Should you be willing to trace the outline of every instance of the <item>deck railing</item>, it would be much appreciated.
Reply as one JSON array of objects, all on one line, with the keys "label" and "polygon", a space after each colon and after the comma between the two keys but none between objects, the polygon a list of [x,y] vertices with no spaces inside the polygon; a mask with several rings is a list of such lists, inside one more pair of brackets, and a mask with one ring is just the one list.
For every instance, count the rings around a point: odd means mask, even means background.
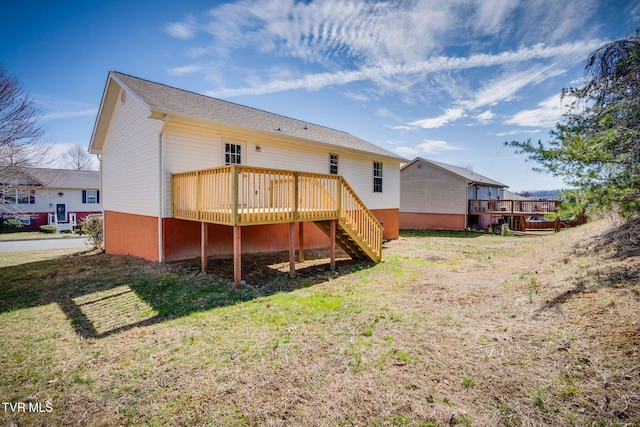
[{"label": "deck railing", "polygon": [[233,165],[212,169],[173,174],[173,217],[182,219],[229,225],[250,225],[305,221],[322,221],[338,219],[343,227],[348,227],[377,254],[381,254],[382,236],[382,226],[343,178],[338,175],[324,174]]},{"label": "deck railing", "polygon": [[489,200],[483,200],[475,199],[469,201],[469,214],[485,214],[489,213],[493,214],[512,215],[543,215],[557,212],[560,201],[556,200],[497,200],[493,199]]}]

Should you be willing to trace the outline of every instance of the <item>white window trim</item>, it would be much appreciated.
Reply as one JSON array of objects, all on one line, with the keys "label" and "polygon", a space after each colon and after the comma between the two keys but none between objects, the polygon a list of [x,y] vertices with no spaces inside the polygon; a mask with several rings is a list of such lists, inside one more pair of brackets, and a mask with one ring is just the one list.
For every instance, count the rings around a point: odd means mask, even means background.
[{"label": "white window trim", "polygon": [[[338,175],[339,175],[339,155],[334,153],[329,153],[329,174]],[[335,166],[335,173],[332,172],[332,167]],[[335,157],[335,163],[334,165],[333,161]]]},{"label": "white window trim", "polygon": [[[93,189],[87,189],[86,192],[86,204],[97,204],[98,196],[98,190]],[[93,200],[94,201],[90,201],[90,196]],[[94,193],[93,194],[91,197],[90,195],[90,193]]]},{"label": "white window trim", "polygon": [[[237,164],[242,165],[246,164],[247,158],[247,146],[246,141],[237,140],[225,138],[222,138],[221,142],[222,164],[226,166],[231,165]],[[226,144],[232,144],[238,146],[240,146],[241,150],[240,157],[240,163],[226,163]]]},{"label": "white window trim", "polygon": [[[383,180],[384,173],[383,175],[384,166],[383,162],[380,162],[374,161],[372,167],[373,167],[372,172],[372,187],[373,193],[383,193],[384,189]],[[376,191],[376,179],[378,179],[379,177],[380,182],[380,191]],[[379,175],[380,176],[376,175],[376,174],[376,164],[380,164]]]},{"label": "white window trim", "polygon": [[[31,189],[19,188],[4,188],[2,191],[2,197],[0,197],[0,203],[6,204],[17,205],[35,205],[35,190]],[[28,192],[28,203],[19,203],[21,192]],[[13,192],[13,201],[7,201],[6,196],[8,192]],[[31,201],[33,197],[33,202]]]}]

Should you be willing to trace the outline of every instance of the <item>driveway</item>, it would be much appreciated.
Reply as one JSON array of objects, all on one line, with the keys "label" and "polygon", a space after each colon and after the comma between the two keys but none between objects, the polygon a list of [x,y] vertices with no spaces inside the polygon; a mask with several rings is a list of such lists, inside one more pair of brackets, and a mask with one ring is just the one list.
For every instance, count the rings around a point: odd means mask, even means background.
[{"label": "driveway", "polygon": [[27,240],[19,241],[4,241],[0,242],[0,252],[10,252],[27,251],[40,250],[63,249],[72,249],[76,248],[81,249],[87,249],[88,247],[87,242],[89,238],[59,238],[57,239]]}]

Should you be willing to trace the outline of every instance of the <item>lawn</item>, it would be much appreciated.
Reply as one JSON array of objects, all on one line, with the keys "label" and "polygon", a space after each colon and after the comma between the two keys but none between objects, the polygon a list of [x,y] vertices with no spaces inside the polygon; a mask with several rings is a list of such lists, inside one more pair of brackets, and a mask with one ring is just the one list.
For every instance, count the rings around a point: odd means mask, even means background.
[{"label": "lawn", "polygon": [[81,237],[77,234],[67,233],[45,233],[37,231],[33,231],[29,232],[4,233],[0,233],[0,242],[4,241],[23,240],[49,239],[66,238],[72,238]]},{"label": "lawn", "polygon": [[0,425],[87,425],[336,426],[639,425],[640,413],[640,324],[637,316],[640,293],[637,236],[626,229],[612,239],[601,221],[553,235],[534,237],[502,237],[479,233],[410,232],[384,246],[384,263],[373,265],[340,259],[336,273],[329,272],[325,253],[310,253],[295,279],[287,279],[286,254],[244,257],[247,287],[233,290],[230,260],[211,260],[208,274],[199,273],[197,262],[162,265],[133,258],[100,254],[54,255],[0,264]]}]

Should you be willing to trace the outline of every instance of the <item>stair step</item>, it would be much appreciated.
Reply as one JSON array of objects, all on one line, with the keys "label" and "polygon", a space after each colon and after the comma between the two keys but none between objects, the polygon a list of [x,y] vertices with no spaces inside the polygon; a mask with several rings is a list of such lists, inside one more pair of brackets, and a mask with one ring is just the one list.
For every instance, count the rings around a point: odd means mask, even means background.
[{"label": "stair step", "polygon": [[[347,222],[338,223],[336,231],[336,242],[351,258],[361,260],[367,260],[371,258],[363,246],[365,246],[371,251],[371,247],[368,242],[363,239],[361,233],[355,233],[360,240],[361,241],[356,240],[344,227],[348,227],[351,225]],[[330,221],[319,221],[314,223],[327,235],[330,235]]]}]

